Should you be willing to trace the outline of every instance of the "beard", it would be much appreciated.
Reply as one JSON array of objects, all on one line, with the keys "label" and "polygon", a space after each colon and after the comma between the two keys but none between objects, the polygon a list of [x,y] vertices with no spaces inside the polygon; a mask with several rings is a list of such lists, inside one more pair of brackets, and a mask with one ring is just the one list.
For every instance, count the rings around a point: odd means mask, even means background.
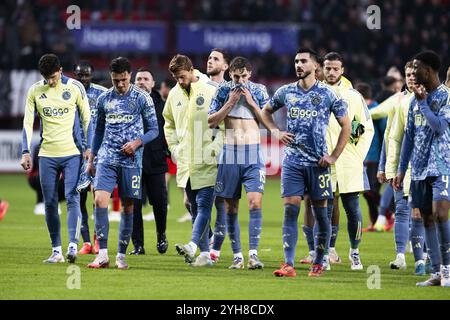
[{"label": "beard", "polygon": [[326,82],[331,85],[334,85],[340,81],[341,77],[330,79],[330,80],[325,77]]},{"label": "beard", "polygon": [[311,73],[311,71],[305,71],[301,73],[298,75],[298,77],[301,81],[302,80],[309,76]]},{"label": "beard", "polygon": [[220,74],[221,71],[218,69],[213,69],[209,71],[207,71],[207,75],[210,76],[215,76],[219,74]]}]

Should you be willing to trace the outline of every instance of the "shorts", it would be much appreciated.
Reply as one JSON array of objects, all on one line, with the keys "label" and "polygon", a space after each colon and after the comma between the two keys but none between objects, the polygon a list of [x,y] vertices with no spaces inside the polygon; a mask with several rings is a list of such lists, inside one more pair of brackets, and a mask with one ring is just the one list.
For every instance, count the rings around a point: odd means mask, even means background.
[{"label": "shorts", "polygon": [[412,180],[411,183],[410,190],[412,201],[412,207],[417,208],[424,209],[429,211],[432,210],[432,201],[441,201],[443,200],[450,201],[450,196],[449,198],[450,190],[450,176],[444,175],[443,176],[433,177],[428,177],[423,180]]},{"label": "shorts", "polygon": [[215,188],[216,196],[228,199],[241,199],[242,183],[247,193],[254,192],[264,193],[265,177],[266,171],[259,144],[253,144],[251,145],[225,145],[219,159],[218,173]]},{"label": "shorts", "polygon": [[302,198],[307,190],[311,200],[320,200],[332,198],[332,191],[330,173],[329,167],[323,168],[322,167],[302,166],[294,164],[285,160],[283,161],[281,179],[281,191],[282,197],[301,196]]},{"label": "shorts", "polygon": [[141,168],[134,168],[120,167],[103,164],[97,164],[96,173],[94,180],[94,190],[103,190],[112,193],[117,183],[118,186],[119,197],[122,199],[141,199]]}]

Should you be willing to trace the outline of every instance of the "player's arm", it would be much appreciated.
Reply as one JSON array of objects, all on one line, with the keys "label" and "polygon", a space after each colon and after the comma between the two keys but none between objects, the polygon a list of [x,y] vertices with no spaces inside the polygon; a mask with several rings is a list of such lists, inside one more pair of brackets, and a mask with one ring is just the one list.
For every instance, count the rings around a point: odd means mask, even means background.
[{"label": "player's arm", "polygon": [[449,112],[450,104],[450,99],[447,97],[446,105],[439,111],[438,116],[434,114],[427,102],[427,94],[425,89],[422,84],[419,86],[414,86],[413,89],[415,96],[419,103],[420,110],[424,115],[427,121],[427,122],[434,134],[441,135],[447,130],[449,123],[450,117]]},{"label": "player's arm", "polygon": [[341,127],[341,129],[336,146],[331,155],[324,155],[319,161],[319,166],[326,167],[330,165],[334,164],[341,154],[345,147],[350,137],[351,131],[351,122],[347,114],[338,118],[336,117],[337,121]]},{"label": "player's arm", "polygon": [[30,154],[32,134],[33,134],[33,126],[36,107],[35,106],[34,87],[31,87],[28,92],[27,97],[25,108],[23,123],[22,138],[22,154],[21,165],[25,171],[31,169],[32,162]]},{"label": "player's arm", "polygon": [[93,132],[93,128],[90,124],[90,118],[91,116],[89,103],[86,92],[83,85],[80,83],[76,84],[77,90],[77,98],[76,103],[80,114],[80,118],[82,125],[84,133],[84,139],[85,139],[84,143],[86,149],[83,156],[86,158],[89,158],[91,151],[91,144]]},{"label": "player's arm", "polygon": [[389,153],[386,160],[386,175],[389,177],[395,177],[397,172],[400,155],[401,146],[403,141],[405,122],[403,108],[399,108],[395,114],[392,124],[389,136],[387,141]]},{"label": "player's arm", "polygon": [[208,124],[209,128],[216,128],[226,117],[238,101],[242,93],[241,88],[236,88],[230,91],[227,100],[227,96],[224,91],[224,87],[219,87],[216,93],[216,95],[213,99],[210,106],[208,120]]},{"label": "player's arm", "polygon": [[271,106],[270,102],[266,104],[261,112],[261,122],[270,132],[272,136],[273,136],[284,144],[287,145],[293,142],[295,137],[295,135],[291,133],[284,131],[280,131],[275,122],[273,119],[272,115],[276,110]]},{"label": "player's arm", "polygon": [[214,138],[210,146],[213,151],[213,153],[215,156],[219,155],[223,147],[224,140],[225,126],[223,122],[220,125],[214,129]]},{"label": "player's arm", "polygon": [[334,149],[330,155],[325,154],[319,161],[319,166],[324,167],[334,164],[341,154],[350,138],[352,128],[351,127],[351,121],[349,117],[347,112],[348,108],[347,103],[339,96],[335,92],[330,90],[329,95],[331,106],[330,110],[334,115],[341,128],[337,143]]},{"label": "player's arm", "polygon": [[168,148],[171,154],[177,159],[177,148],[179,144],[176,131],[175,123],[173,115],[172,104],[172,100],[170,93],[166,101],[163,111],[163,116],[165,121],[164,126],[164,131],[167,143]]},{"label": "player's arm", "polygon": [[145,133],[141,135],[138,139],[126,143],[122,146],[121,151],[128,155],[134,155],[135,151],[140,147],[150,142],[155,139],[159,135],[159,131],[155,108],[152,99],[148,93],[144,93],[139,98],[139,102],[141,109],[141,115],[143,120],[144,128],[146,129]]},{"label": "player's arm", "polygon": [[392,110],[398,102],[400,97],[399,95],[403,94],[401,93],[396,93],[375,107],[371,109],[370,108],[370,113],[373,120],[377,120],[378,119],[387,117]]},{"label": "player's arm", "polygon": [[266,87],[265,86],[261,86],[261,97],[258,97],[256,102],[253,98],[250,91],[247,88],[243,87],[240,88],[242,92],[246,99],[246,101],[249,105],[259,124],[260,123],[262,122],[261,115],[261,111],[269,100],[269,98]]},{"label": "player's arm", "polygon": [[382,145],[380,154],[380,158],[378,166],[377,177],[378,181],[381,183],[387,183],[385,171],[386,163],[386,150],[385,141],[383,138],[382,142]]},{"label": "player's arm", "polygon": [[277,90],[273,96],[265,105],[261,111],[261,122],[270,132],[272,136],[273,136],[286,145],[290,144],[294,141],[295,135],[291,133],[284,131],[280,131],[273,119],[272,114],[281,108],[285,106],[285,101],[284,103],[286,92],[286,87],[284,86]]},{"label": "player's arm", "polygon": [[399,164],[396,177],[394,178],[393,185],[394,189],[400,190],[402,185],[405,174],[409,164],[413,149],[414,145],[414,129],[415,131],[414,122],[414,116],[413,109],[415,98],[410,104],[407,121],[407,124],[402,144],[400,153],[400,157]]}]

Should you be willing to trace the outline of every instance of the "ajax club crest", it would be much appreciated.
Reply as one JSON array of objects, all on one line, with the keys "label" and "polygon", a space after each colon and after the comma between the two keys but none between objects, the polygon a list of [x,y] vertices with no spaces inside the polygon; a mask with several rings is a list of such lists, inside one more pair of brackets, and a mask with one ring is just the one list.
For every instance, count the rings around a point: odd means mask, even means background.
[{"label": "ajax club crest", "polygon": [[205,103],[205,99],[201,96],[198,96],[196,100],[196,102],[197,106],[201,106]]},{"label": "ajax club crest", "polygon": [[62,95],[62,98],[65,100],[69,100],[71,97],[71,95],[69,91],[64,91]]}]

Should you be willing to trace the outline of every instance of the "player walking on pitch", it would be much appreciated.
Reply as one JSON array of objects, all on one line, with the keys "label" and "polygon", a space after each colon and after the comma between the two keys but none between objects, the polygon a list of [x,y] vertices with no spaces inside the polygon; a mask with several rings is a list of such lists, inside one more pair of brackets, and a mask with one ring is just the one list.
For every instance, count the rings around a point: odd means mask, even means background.
[{"label": "player walking on pitch", "polygon": [[39,71],[44,78],[33,85],[28,92],[23,123],[22,156],[21,166],[26,170],[30,169],[32,163],[30,152],[35,112],[39,115],[41,122],[41,132],[42,142],[39,154],[39,163],[40,181],[44,198],[46,221],[52,244],[52,255],[43,263],[53,263],[64,262],[61,246],[60,223],[58,212],[58,182],[60,174],[64,173],[65,194],[68,215],[67,220],[69,240],[69,245],[66,257],[70,263],[74,263],[77,257],[77,246],[79,239],[81,221],[80,198],[76,190],[76,186],[80,170],[82,146],[78,113],[80,114],[85,137],[87,137],[86,156],[90,153],[90,147],[91,133],[89,129],[90,115],[89,105],[85,90],[81,83],[62,74],[62,69],[58,56],[51,54],[44,54],[39,61]]},{"label": "player walking on pitch", "polygon": [[[263,109],[261,118],[264,125],[282,142],[287,145],[285,150],[286,156],[282,165],[281,192],[284,199],[283,244],[285,260],[280,269],[274,271],[274,276],[285,277],[296,277],[294,266],[296,245],[298,238],[298,228],[297,223],[301,199],[307,187],[311,199],[315,218],[318,224],[317,243],[314,263],[308,276],[319,276],[323,271],[323,259],[326,247],[330,237],[330,219],[327,213],[327,199],[331,196],[330,165],[335,163],[342,152],[350,136],[351,130],[350,120],[347,115],[347,104],[330,87],[316,80],[315,73],[317,66],[317,55],[313,50],[300,48],[295,57],[295,69],[299,81],[285,85],[278,89],[267,105]],[[326,145],[326,132],[331,112],[333,113],[342,129],[335,148],[329,155]],[[287,107],[287,132],[280,132],[273,121],[272,114],[283,107]]]},{"label": "player walking on pitch", "polygon": [[[149,94],[143,90],[130,83],[131,77],[131,65],[127,58],[120,57],[113,60],[110,65],[110,71],[113,87],[98,97],[97,106],[97,123],[93,140],[92,154],[89,159],[88,170],[94,177],[95,205],[95,229],[100,247],[99,253],[88,268],[104,268],[109,266],[109,260],[107,250],[107,244],[109,231],[108,210],[109,200],[116,184],[119,186],[119,194],[123,208],[119,229],[118,252],[115,265],[120,269],[127,269],[128,265],[125,261],[126,250],[131,237],[133,222],[133,198],[141,198],[141,174],[143,145],[151,141],[158,136],[158,125],[153,102]],[[94,157],[97,157],[97,165],[95,169],[93,165]],[[148,130],[144,135],[144,128]]]}]

